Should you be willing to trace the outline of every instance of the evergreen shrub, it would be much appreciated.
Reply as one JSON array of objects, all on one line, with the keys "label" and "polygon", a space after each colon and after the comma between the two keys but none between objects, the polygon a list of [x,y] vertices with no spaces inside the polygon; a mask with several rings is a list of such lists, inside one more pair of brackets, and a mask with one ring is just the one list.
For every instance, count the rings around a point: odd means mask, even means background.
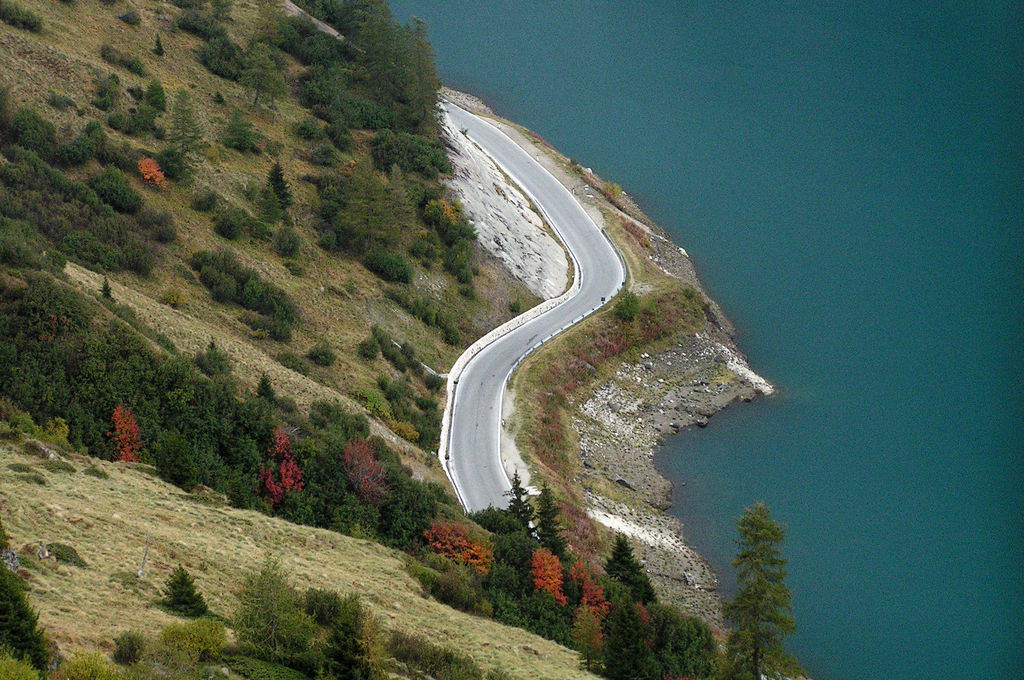
[{"label": "evergreen shrub", "polygon": [[336,357],[334,352],[331,348],[325,341],[322,341],[308,351],[307,356],[314,364],[325,367],[333,365],[336,361]]},{"label": "evergreen shrub", "polygon": [[199,593],[191,576],[183,566],[178,565],[165,583],[164,597],[160,602],[172,611],[183,616],[195,618],[202,616],[209,612],[203,596]]},{"label": "evergreen shrub", "polygon": [[393,282],[408,283],[412,282],[412,268],[408,261],[401,256],[381,251],[371,251],[364,259],[364,264],[366,268],[386,281]]},{"label": "evergreen shrub", "polygon": [[113,655],[113,660],[117,663],[123,665],[130,665],[135,663],[140,660],[144,652],[146,644],[144,636],[140,633],[135,631],[126,631],[120,635],[114,640],[115,648]]},{"label": "evergreen shrub", "polygon": [[117,211],[123,213],[136,213],[142,206],[143,200],[140,194],[133,189],[124,173],[114,168],[107,167],[102,171],[89,179],[88,184],[98,197]]},{"label": "evergreen shrub", "polygon": [[33,12],[10,0],[0,0],[0,21],[1,21],[13,27],[27,30],[33,32],[41,32],[43,23],[39,16]]},{"label": "evergreen shrub", "polygon": [[87,563],[79,555],[73,546],[61,543],[52,543],[47,546],[51,554],[56,558],[59,563],[66,563],[79,568],[87,568]]}]

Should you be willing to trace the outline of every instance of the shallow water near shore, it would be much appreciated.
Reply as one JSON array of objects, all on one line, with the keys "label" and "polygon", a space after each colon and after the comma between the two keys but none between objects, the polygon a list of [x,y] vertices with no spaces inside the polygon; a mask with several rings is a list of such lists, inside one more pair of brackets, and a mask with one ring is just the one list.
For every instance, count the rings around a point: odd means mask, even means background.
[{"label": "shallow water near shore", "polygon": [[709,291],[741,331],[739,342],[753,368],[780,387],[773,398],[729,407],[704,428],[670,438],[659,454],[660,469],[677,483],[673,512],[683,519],[688,539],[712,561],[729,593],[734,517],[762,498],[785,526],[798,631],[789,644],[817,680],[1023,677],[1024,585],[1021,353],[1024,232],[1021,15],[1018,3],[965,3],[959,8],[854,2],[825,9],[818,3],[723,3],[702,7],[672,1],[528,3],[492,0],[392,1],[398,18],[426,18],[444,81],[483,97],[498,113],[532,128],[560,150],[623,186],[691,254]]}]

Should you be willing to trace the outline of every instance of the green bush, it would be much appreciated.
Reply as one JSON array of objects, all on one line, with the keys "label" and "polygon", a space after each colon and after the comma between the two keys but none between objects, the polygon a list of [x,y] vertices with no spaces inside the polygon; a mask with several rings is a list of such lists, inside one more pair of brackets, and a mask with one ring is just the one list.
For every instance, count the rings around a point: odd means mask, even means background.
[{"label": "green bush", "polygon": [[147,86],[144,95],[144,101],[155,110],[161,112],[166,111],[166,94],[159,80],[154,78]]},{"label": "green bush", "polygon": [[195,359],[195,364],[202,372],[208,376],[227,374],[231,372],[232,366],[229,355],[218,347],[215,342],[211,340],[205,352],[197,352]]},{"label": "green bush", "polygon": [[197,211],[202,212],[211,212],[216,209],[219,202],[219,196],[213,190],[204,190],[195,195],[192,200],[192,208]]},{"label": "green bush", "polygon": [[47,104],[58,110],[65,110],[75,106],[75,100],[66,95],[61,95],[53,91],[50,91],[47,97]]},{"label": "green bush", "polygon": [[221,236],[230,240],[235,240],[248,231],[252,218],[243,208],[231,207],[222,211],[215,216],[213,221],[215,232]]},{"label": "green bush", "polygon": [[240,112],[236,110],[225,126],[223,139],[223,143],[226,147],[235,149],[244,152],[256,151],[256,135],[252,123]]},{"label": "green bush", "polygon": [[296,670],[277,664],[249,657],[235,657],[230,660],[230,666],[232,670],[250,680],[309,680],[307,675]]},{"label": "green bush", "polygon": [[54,157],[54,162],[59,165],[66,167],[79,166],[89,161],[95,155],[97,148],[97,144],[94,138],[82,133],[69,143],[59,145],[55,150]]},{"label": "green bush", "polygon": [[302,359],[293,353],[288,351],[282,351],[276,357],[277,361],[282,365],[302,375],[308,375],[310,371],[309,365]]},{"label": "green bush", "polygon": [[331,590],[310,588],[305,592],[305,611],[318,625],[326,627],[331,625],[341,616],[344,602],[342,597],[336,592]]},{"label": "green bush", "polygon": [[336,164],[337,158],[337,153],[333,145],[328,143],[318,143],[312,149],[310,153],[310,163],[317,166],[324,167],[330,167]]},{"label": "green bush", "polygon": [[139,13],[136,10],[132,9],[119,15],[118,18],[125,23],[132,26],[138,26],[141,22]]},{"label": "green bush", "polygon": [[95,651],[77,651],[59,666],[56,676],[63,680],[120,680],[120,674],[117,669],[110,664],[101,652]]},{"label": "green bush", "polygon": [[123,52],[107,44],[101,46],[100,53],[102,58],[109,63],[120,66],[133,73],[139,76],[146,76],[146,70],[143,63],[140,58]]},{"label": "green bush", "polygon": [[616,301],[613,310],[614,316],[621,321],[632,321],[641,312],[641,302],[637,295],[627,290],[622,292]]},{"label": "green bush", "polygon": [[480,578],[473,570],[465,565],[459,565],[453,564],[439,574],[430,587],[430,593],[440,601],[456,609],[489,617],[492,612],[491,604],[487,600]]},{"label": "green bush", "polygon": [[421,636],[395,631],[390,636],[388,645],[389,649],[396,659],[437,680],[484,680],[484,674],[472,657],[449,648],[438,646]]},{"label": "green bush", "polygon": [[223,34],[217,34],[210,38],[208,42],[197,50],[197,57],[199,62],[216,75],[229,80],[238,81],[242,68],[242,50]]},{"label": "green bush", "polygon": [[61,543],[52,543],[47,546],[51,554],[56,558],[59,563],[66,563],[79,568],[87,568],[87,564],[72,546]]},{"label": "green bush", "polygon": [[200,661],[208,661],[217,658],[227,644],[227,637],[225,627],[221,621],[207,617],[203,617],[190,622],[171,624],[162,631],[160,639],[163,644],[173,649],[179,650]]},{"label": "green bush", "polygon": [[132,188],[126,176],[121,171],[107,166],[103,171],[89,179],[88,184],[102,201],[109,205],[117,211],[123,213],[135,213],[141,208],[143,201],[141,195]]},{"label": "green bush", "polygon": [[41,462],[41,466],[48,471],[56,473],[69,472],[73,473],[78,471],[72,464],[65,461],[57,459],[49,459],[49,458]]},{"label": "green bush", "polygon": [[34,32],[41,32],[43,24],[42,20],[33,12],[20,6],[10,0],[0,0],[0,20],[16,28],[20,28]]},{"label": "green bush", "polygon": [[119,111],[112,112],[108,117],[107,122],[112,129],[120,131],[128,135],[135,135],[156,130],[156,118],[160,113],[145,102],[141,102],[138,106],[130,108],[127,113]]},{"label": "green bush", "polygon": [[95,80],[96,92],[92,104],[101,110],[108,111],[116,107],[120,101],[121,95],[121,89],[120,80],[117,75],[112,73],[105,78]]},{"label": "green bush", "polygon": [[157,153],[155,159],[166,177],[170,179],[177,180],[184,178],[188,176],[190,168],[186,157],[178,149],[168,148]]},{"label": "green bush", "polygon": [[336,360],[335,353],[325,341],[322,341],[308,351],[307,358],[317,365],[326,367],[334,364]]},{"label": "green bush", "polygon": [[444,379],[440,376],[429,372],[424,379],[425,386],[432,392],[437,392],[444,384]]},{"label": "green bush", "polygon": [[225,34],[222,26],[209,14],[194,8],[189,8],[180,15],[177,21],[178,28],[208,41],[216,37],[221,37]]},{"label": "green bush", "polygon": [[380,352],[380,346],[376,339],[371,336],[358,344],[358,352],[360,357],[367,360],[372,360],[376,359]]},{"label": "green bush", "polygon": [[4,678],[4,680],[40,680],[39,672],[33,668],[29,662],[23,659],[14,659],[5,649],[0,649],[0,678]]},{"label": "green bush", "polygon": [[8,132],[9,138],[12,142],[34,152],[43,158],[49,158],[57,146],[55,126],[43,118],[32,109],[23,107],[18,110],[11,119]]},{"label": "green bush", "polygon": [[298,254],[302,244],[302,240],[292,227],[281,227],[275,236],[274,241],[274,248],[277,253],[283,257],[293,257]]},{"label": "green bush", "polygon": [[83,470],[83,474],[100,479],[109,479],[109,474],[102,469],[94,465],[88,467]]},{"label": "green bush", "polygon": [[372,141],[372,155],[375,166],[386,173],[394,165],[398,165],[404,172],[417,172],[430,179],[436,177],[439,172],[450,173],[451,169],[443,148],[439,142],[429,140],[421,136],[389,130],[382,130]]},{"label": "green bush", "polygon": [[175,240],[177,236],[177,232],[172,214],[167,211],[160,211],[144,208],[136,215],[136,220],[140,228],[146,231],[151,235],[153,239],[160,243],[169,243]]},{"label": "green bush", "polygon": [[384,280],[390,282],[411,283],[413,269],[406,259],[398,255],[381,251],[373,251],[364,257],[364,266]]},{"label": "green bush", "polygon": [[246,308],[258,312],[266,317],[261,323],[275,340],[287,341],[290,337],[292,327],[298,320],[298,311],[285,293],[278,287],[261,279],[255,270],[242,266],[231,253],[224,251],[213,253],[209,251],[201,251],[194,254],[191,261],[192,268],[199,272],[199,279],[207,287],[218,301],[234,301]]},{"label": "green bush", "polygon": [[324,131],[319,121],[314,118],[308,118],[296,124],[294,131],[296,135],[301,138],[312,141],[318,140],[324,138]]},{"label": "green bush", "polygon": [[141,633],[134,631],[126,631],[120,635],[114,640],[115,648],[113,655],[113,660],[117,663],[123,665],[130,665],[139,661],[144,653],[146,644],[145,638]]}]

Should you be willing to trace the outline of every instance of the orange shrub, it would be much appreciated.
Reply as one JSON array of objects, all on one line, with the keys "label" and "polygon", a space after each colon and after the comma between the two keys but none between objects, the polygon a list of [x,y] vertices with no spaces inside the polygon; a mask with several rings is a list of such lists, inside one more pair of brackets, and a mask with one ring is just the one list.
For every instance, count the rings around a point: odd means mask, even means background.
[{"label": "orange shrub", "polygon": [[424,535],[432,550],[451,559],[467,564],[475,568],[479,573],[487,573],[493,561],[493,557],[490,547],[482,542],[472,540],[469,535],[469,531],[466,526],[452,522],[435,520],[429,529],[424,531]]},{"label": "orange shrub", "polygon": [[567,604],[567,599],[562,591],[563,577],[561,564],[557,556],[545,548],[540,548],[534,551],[532,558],[532,571],[535,589],[550,592],[558,604],[563,606]]},{"label": "orange shrub", "polygon": [[156,160],[148,157],[143,157],[138,162],[138,171],[146,183],[162,188],[167,186],[167,181]]}]

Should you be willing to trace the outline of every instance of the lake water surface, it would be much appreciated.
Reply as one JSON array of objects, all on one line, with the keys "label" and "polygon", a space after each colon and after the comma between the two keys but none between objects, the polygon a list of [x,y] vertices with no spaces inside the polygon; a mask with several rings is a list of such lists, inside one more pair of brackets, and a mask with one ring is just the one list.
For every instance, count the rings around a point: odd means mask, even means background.
[{"label": "lake water surface", "polygon": [[594,1],[394,0],[391,5],[402,21],[414,15],[427,19],[444,82],[480,95],[500,113],[537,131],[556,147],[624,187],[691,254],[706,285],[741,331],[739,341],[755,369],[779,387],[777,397],[726,409],[704,430],[683,433],[666,442],[657,460],[664,473],[677,482],[674,512],[683,519],[689,539],[715,564],[729,593],[735,516],[760,499],[789,530],[786,545],[798,630],[789,643],[816,679],[1024,678],[1024,551],[1022,433],[1024,179],[1024,11],[1019,3],[744,2],[722,3]]}]

